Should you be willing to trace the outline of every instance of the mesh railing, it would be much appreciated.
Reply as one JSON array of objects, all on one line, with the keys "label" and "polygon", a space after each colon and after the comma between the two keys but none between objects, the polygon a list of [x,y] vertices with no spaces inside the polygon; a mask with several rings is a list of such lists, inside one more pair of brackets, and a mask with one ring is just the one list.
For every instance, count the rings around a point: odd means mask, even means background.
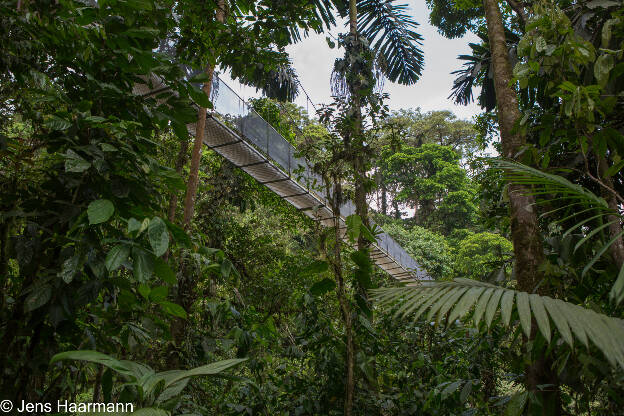
[{"label": "mesh railing", "polygon": [[[320,175],[314,172],[305,158],[295,156],[296,152],[294,147],[247,103],[215,74],[211,91],[211,98],[214,108],[214,116],[219,118],[225,124],[239,133],[244,140],[279,166],[285,174],[312,193],[329,208],[331,206],[325,194],[323,181]],[[414,272],[419,277],[426,278],[426,274],[404,249],[399,245],[386,233],[382,232],[377,238],[377,246],[384,251],[397,263],[407,270]],[[340,215],[345,218],[355,213],[355,206],[351,201],[347,201],[340,207]]]}]

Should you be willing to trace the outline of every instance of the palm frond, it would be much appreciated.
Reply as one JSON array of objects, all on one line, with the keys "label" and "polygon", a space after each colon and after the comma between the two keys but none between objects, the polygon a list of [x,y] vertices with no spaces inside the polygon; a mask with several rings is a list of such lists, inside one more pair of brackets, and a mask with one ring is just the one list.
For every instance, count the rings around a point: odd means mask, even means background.
[{"label": "palm frond", "polygon": [[406,13],[408,9],[406,5],[396,4],[394,0],[359,0],[357,4],[358,10],[358,32],[369,40],[373,49],[377,55],[382,57],[384,64],[380,67],[385,76],[391,81],[406,85],[414,84],[420,78],[424,65],[424,54],[420,48],[423,38],[416,30],[419,25],[413,18]]},{"label": "palm frond", "polygon": [[573,183],[561,176],[547,173],[537,169],[512,161],[501,159],[492,159],[488,162],[492,168],[500,169],[505,171],[507,180],[513,183],[536,186],[538,187],[536,193],[540,191],[545,191],[545,193],[562,196],[562,198],[573,200],[606,213],[613,213],[609,208],[607,202],[587,189],[577,184]]},{"label": "palm frond", "polygon": [[[474,101],[473,90],[476,86],[481,86],[481,90],[478,102],[480,106],[488,112],[493,110],[496,106],[496,99],[494,87],[493,76],[491,69],[491,58],[488,38],[485,32],[476,33],[482,41],[479,43],[470,43],[471,55],[459,55],[458,59],[464,62],[461,68],[450,73],[457,76],[453,83],[452,91],[448,98],[452,98],[456,104],[467,105]],[[505,34],[508,48],[511,53],[515,48],[519,40],[518,36],[509,30],[506,30]]]},{"label": "palm frond", "polygon": [[333,2],[330,0],[315,0],[313,1],[315,8],[315,14],[318,20],[322,21],[325,25],[328,30],[336,24],[336,23],[333,11]]},{"label": "palm frond", "polygon": [[[613,223],[621,223],[623,219],[619,213],[610,209],[606,201],[589,190],[558,175],[550,174],[516,162],[500,159],[492,159],[489,163],[492,168],[500,169],[505,171],[507,180],[513,183],[533,186],[532,195],[558,195],[558,200],[572,201],[569,205],[581,205],[585,209],[575,209],[574,213],[566,217],[565,220],[588,213],[595,214],[583,219],[565,231],[564,236],[571,234],[573,230],[579,229],[593,221],[602,221],[603,223],[589,231],[585,235],[574,247],[574,251],[601,234],[599,233]],[[617,305],[624,300],[624,265],[620,270],[617,278],[610,292],[610,297]],[[622,234],[621,232],[618,236],[613,237],[604,244],[596,248],[595,254],[582,271],[582,275],[586,274],[596,262],[600,259]],[[607,218],[615,216],[615,220]]]},{"label": "palm frond", "polygon": [[458,59],[464,62],[461,68],[450,73],[457,76],[453,83],[452,91],[448,98],[452,98],[456,104],[463,105],[468,105],[474,101],[473,92],[473,88],[480,84],[482,88],[479,100],[481,107],[488,111],[494,110],[496,103],[492,75],[490,72],[490,52],[487,43],[487,38],[483,34],[479,34],[482,40],[481,44],[469,43],[472,53],[471,55],[459,55]]},{"label": "palm frond", "polygon": [[518,317],[519,324],[528,338],[531,333],[533,319],[536,323],[537,328],[549,344],[554,341],[552,328],[569,347],[574,347],[574,337],[588,349],[590,341],[602,352],[612,366],[620,366],[624,369],[624,321],[595,312],[577,305],[548,297],[499,287],[486,283],[468,279],[456,279],[452,281],[438,282],[424,282],[417,286],[408,286],[384,288],[372,290],[372,298],[379,306],[387,308],[397,308],[396,315],[402,317],[410,316],[417,319],[428,311],[427,320],[450,323],[459,318],[471,315],[476,326],[483,320],[489,329],[496,315],[500,311],[501,322],[507,327],[513,324],[512,315]]},{"label": "palm frond", "polygon": [[273,69],[267,71],[259,68],[252,71],[248,71],[240,74],[238,79],[242,84],[256,88],[256,90],[261,90],[264,96],[281,101],[293,102],[299,93],[299,87],[298,76],[295,70],[289,63],[280,65]]}]

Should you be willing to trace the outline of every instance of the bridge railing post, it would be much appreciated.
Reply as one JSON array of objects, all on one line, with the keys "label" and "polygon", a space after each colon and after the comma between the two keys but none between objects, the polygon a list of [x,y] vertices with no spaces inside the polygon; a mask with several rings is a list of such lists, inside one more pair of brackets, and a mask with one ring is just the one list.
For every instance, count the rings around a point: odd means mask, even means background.
[{"label": "bridge railing post", "polygon": [[270,131],[270,127],[269,123],[265,123],[266,139],[266,150],[267,156],[271,157],[270,156],[269,144]]}]

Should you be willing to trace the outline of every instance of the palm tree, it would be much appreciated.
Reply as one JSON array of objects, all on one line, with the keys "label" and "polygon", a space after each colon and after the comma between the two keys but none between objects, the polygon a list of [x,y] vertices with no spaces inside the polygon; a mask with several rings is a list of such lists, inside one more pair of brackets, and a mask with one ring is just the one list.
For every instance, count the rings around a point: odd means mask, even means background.
[{"label": "palm tree", "polygon": [[[349,34],[341,37],[340,42],[345,48],[345,57],[336,61],[333,77],[333,90],[351,98],[350,120],[352,128],[344,136],[344,151],[347,161],[351,163],[354,172],[356,214],[360,217],[364,226],[368,227],[368,206],[366,201],[367,189],[368,151],[364,133],[363,107],[371,102],[374,85],[379,82],[381,77],[406,85],[411,85],[419,79],[423,68],[423,54],[420,48],[422,38],[416,31],[418,23],[406,14],[407,7],[396,3],[395,0],[349,0],[348,3],[336,0],[336,6],[342,17],[348,17]],[[343,311],[347,343],[345,400],[344,405],[344,414],[348,416],[352,415],[355,385],[354,367],[355,361],[355,348],[348,311]],[[370,242],[361,234],[357,242],[358,250],[366,250]],[[366,299],[366,291],[358,285],[359,292]],[[339,281],[339,299],[342,285]]]}]

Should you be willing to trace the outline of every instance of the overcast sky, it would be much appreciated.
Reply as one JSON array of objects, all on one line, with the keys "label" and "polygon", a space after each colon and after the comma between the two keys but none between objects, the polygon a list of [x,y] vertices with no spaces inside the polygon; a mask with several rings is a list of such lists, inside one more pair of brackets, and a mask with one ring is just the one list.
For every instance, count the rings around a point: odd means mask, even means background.
[{"label": "overcast sky", "polygon": [[[420,25],[419,32],[424,38],[422,48],[425,59],[425,66],[421,79],[413,86],[403,86],[386,81],[383,91],[391,94],[387,103],[391,109],[410,108],[420,107],[423,111],[448,109],[452,111],[460,118],[469,119],[480,111],[475,104],[467,106],[458,106],[447,98],[450,93],[454,76],[449,73],[462,65],[457,59],[458,55],[470,52],[468,42],[477,42],[478,38],[469,32],[463,39],[445,39],[428,21],[428,10],[424,0],[404,0],[409,6],[412,15]],[[325,39],[326,34],[312,35],[299,43],[287,48],[302,85],[315,103],[330,103],[331,97],[329,82],[334,60],[344,54],[343,50],[336,48],[330,49]],[[236,85],[231,85],[245,98],[259,95],[252,89]],[[344,26],[340,25],[331,31],[334,36],[347,30]],[[303,103],[298,98],[297,103]]]}]

